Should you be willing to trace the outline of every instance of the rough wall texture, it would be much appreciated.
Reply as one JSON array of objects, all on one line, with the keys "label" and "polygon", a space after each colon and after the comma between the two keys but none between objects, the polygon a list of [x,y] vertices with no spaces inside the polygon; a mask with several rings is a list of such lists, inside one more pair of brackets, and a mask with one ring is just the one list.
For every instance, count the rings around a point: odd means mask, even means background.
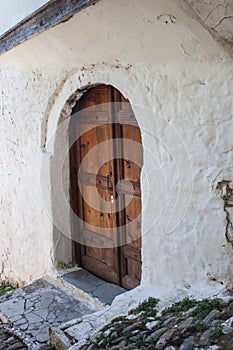
[{"label": "rough wall texture", "polygon": [[42,156],[40,139],[42,118],[48,101],[49,94],[52,94],[56,86],[56,81],[47,74],[46,78],[38,71],[31,72],[12,68],[10,69],[2,69],[0,73],[1,87],[1,117],[0,121],[1,147],[1,168],[0,172],[1,180],[1,208],[0,213],[1,219],[0,223],[1,239],[0,249],[1,261],[1,279],[12,279],[18,282],[32,280],[47,272],[51,265],[51,230],[46,229],[51,225],[42,204],[40,189],[40,170],[39,166]]},{"label": "rough wall texture", "polygon": [[[189,284],[191,279],[199,279],[201,275],[211,280],[216,280],[221,283],[225,279],[224,275],[232,276],[232,252],[225,239],[225,230],[220,229],[226,225],[223,210],[223,202],[210,191],[213,177],[221,169],[230,168],[232,160],[232,143],[230,134],[225,134],[225,130],[232,130],[232,76],[227,82],[222,76],[231,74],[231,68],[215,65],[209,67],[199,65],[179,71],[167,72],[159,73],[164,78],[160,79],[155,73],[154,80],[154,90],[151,95],[151,99],[162,101],[160,113],[171,123],[181,136],[187,148],[192,165],[193,173],[193,188],[188,211],[181,224],[169,235],[159,235],[156,240],[151,239],[150,243],[151,255],[155,252],[155,257],[160,251],[158,260],[162,259],[159,264],[159,272],[148,264],[147,269],[150,279],[163,281],[167,277],[171,281],[171,275],[178,282],[183,274],[183,282]],[[176,171],[174,165],[164,151],[160,155],[168,189],[168,206],[164,208],[162,225],[166,224],[167,217],[175,202],[174,192],[177,193],[179,187],[185,186]],[[174,152],[174,160],[178,166],[178,172],[182,171],[184,174],[189,171],[187,161],[180,146],[172,144],[174,135],[170,134],[166,142]],[[167,133],[166,128],[160,130],[162,135]],[[228,263],[224,262],[223,256],[227,256]],[[157,232],[165,231],[158,226]],[[146,249],[145,256],[149,253]],[[198,265],[194,262],[198,260]]]},{"label": "rough wall texture", "polygon": [[[47,159],[43,164],[45,177],[54,181],[50,159],[56,156],[56,146],[49,147],[48,141],[59,122],[60,114],[65,103],[75,90],[98,82],[115,85],[130,101],[141,129],[144,151],[144,163],[142,175],[143,254],[142,285],[163,290],[181,288],[187,289],[207,285],[214,289],[232,283],[232,269],[233,253],[231,244],[226,239],[226,216],[223,199],[215,194],[219,183],[215,181],[219,173],[232,167],[232,118],[233,76],[232,63],[210,35],[171,1],[144,1],[142,6],[140,1],[117,2],[102,0],[90,9],[84,11],[66,23],[42,34],[4,55],[0,58],[1,74],[0,86],[1,92],[1,192],[1,227],[1,277],[17,281],[28,282],[46,273],[51,273],[54,262],[54,246],[53,226],[50,220],[52,214],[41,198],[41,159]],[[71,252],[69,244],[63,240],[60,244],[62,259],[69,261]],[[51,201],[53,185],[47,185],[47,199]],[[69,222],[68,211],[63,222]]]}]

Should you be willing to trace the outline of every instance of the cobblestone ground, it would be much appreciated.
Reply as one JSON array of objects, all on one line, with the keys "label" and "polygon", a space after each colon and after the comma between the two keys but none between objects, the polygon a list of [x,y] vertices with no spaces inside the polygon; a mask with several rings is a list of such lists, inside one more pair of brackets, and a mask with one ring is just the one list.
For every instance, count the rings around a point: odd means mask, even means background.
[{"label": "cobblestone ground", "polygon": [[28,348],[21,342],[19,338],[18,338],[14,335],[8,330],[7,326],[0,321],[0,350],[27,350]]},{"label": "cobblestone ground", "polygon": [[[197,301],[186,298],[182,302],[174,304],[170,307],[164,310],[161,315],[157,315],[156,304],[156,299],[151,298],[140,305],[138,309],[133,313],[127,317],[120,317],[112,321],[97,334],[93,335],[87,344],[81,350],[93,350],[102,349],[115,350],[133,350],[137,349],[146,350],[233,350],[233,298],[227,302],[219,299]],[[80,349],[77,346],[73,349]]]}]

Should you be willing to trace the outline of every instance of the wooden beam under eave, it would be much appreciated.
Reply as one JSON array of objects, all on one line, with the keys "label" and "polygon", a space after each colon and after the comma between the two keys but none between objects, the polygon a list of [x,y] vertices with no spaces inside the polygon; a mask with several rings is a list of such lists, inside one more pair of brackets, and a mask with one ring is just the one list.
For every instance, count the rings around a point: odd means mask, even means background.
[{"label": "wooden beam under eave", "polygon": [[8,31],[0,36],[0,54],[5,52],[11,49],[35,35],[44,31],[62,22],[66,21],[71,18],[74,14],[91,5],[95,4],[98,0],[51,0],[37,11],[33,13]]}]

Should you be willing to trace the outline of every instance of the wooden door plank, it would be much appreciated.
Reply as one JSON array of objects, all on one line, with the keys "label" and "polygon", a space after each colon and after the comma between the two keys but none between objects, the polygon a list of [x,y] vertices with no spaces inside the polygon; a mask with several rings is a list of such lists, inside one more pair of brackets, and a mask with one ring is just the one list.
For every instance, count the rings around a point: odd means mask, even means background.
[{"label": "wooden door plank", "polygon": [[[113,229],[117,226],[115,213],[111,213],[108,207],[112,210],[111,197],[113,193],[113,185],[115,176],[112,146],[113,132],[111,123],[109,123],[112,117],[112,108],[111,104],[112,90],[109,86],[102,85],[89,90],[77,104],[73,111],[77,116],[77,121],[81,136],[79,140],[80,158],[77,167],[77,178],[79,175],[79,184],[81,185],[83,197],[80,196],[80,201],[83,209],[82,212],[83,225],[82,234],[86,244],[82,246],[82,266],[92,272],[115,283],[119,283],[119,266],[117,249],[105,249],[101,248],[101,242],[107,243],[111,246],[116,245],[117,236]],[[103,154],[110,159],[103,162]]]},{"label": "wooden door plank", "polygon": [[118,165],[119,179],[121,179],[120,185],[118,185],[118,189],[122,204],[126,208],[119,213],[121,226],[120,233],[122,238],[121,257],[121,283],[125,288],[130,289],[134,288],[140,283],[141,275],[141,201],[140,178],[142,159],[142,150],[135,152],[135,148],[129,147],[129,140],[131,140],[141,144],[141,134],[135,117],[128,100],[116,92],[115,97],[118,102],[115,112],[115,122],[118,123],[117,132],[117,137],[122,140],[119,150],[118,157],[119,155]]},{"label": "wooden door plank", "polygon": [[123,276],[122,280],[122,284],[121,284],[123,288],[130,290],[135,288],[139,285],[139,281],[128,275],[124,275],[126,276]]},{"label": "wooden door plank", "polygon": [[82,262],[85,267],[85,269],[93,273],[97,276],[107,281],[117,284],[119,283],[119,277],[117,273],[115,271],[105,264],[91,257],[84,255],[82,258]]}]

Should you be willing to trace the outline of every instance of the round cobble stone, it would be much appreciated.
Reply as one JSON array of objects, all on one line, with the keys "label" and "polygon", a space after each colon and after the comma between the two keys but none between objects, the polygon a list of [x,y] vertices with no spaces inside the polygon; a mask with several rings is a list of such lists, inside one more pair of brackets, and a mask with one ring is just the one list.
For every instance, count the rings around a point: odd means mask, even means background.
[{"label": "round cobble stone", "polygon": [[3,324],[0,320],[0,350],[27,350],[27,348],[24,343],[19,340],[19,338],[12,334],[10,332],[7,328],[7,325]]}]

